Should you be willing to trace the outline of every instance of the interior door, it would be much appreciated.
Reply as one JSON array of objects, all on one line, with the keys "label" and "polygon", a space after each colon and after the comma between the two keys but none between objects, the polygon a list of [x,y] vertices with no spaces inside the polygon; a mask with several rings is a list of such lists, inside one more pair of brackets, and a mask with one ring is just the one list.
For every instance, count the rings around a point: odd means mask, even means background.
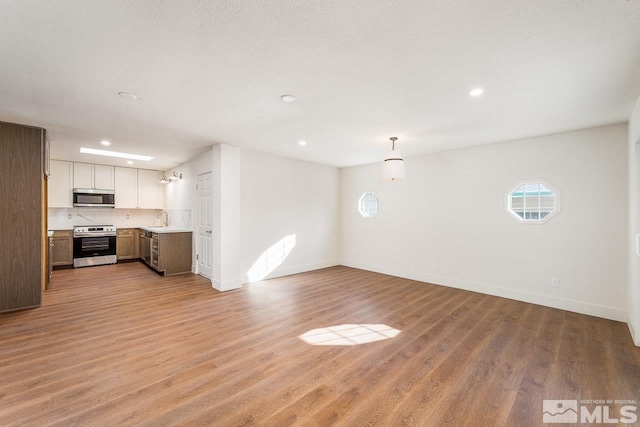
[{"label": "interior door", "polygon": [[198,176],[198,182],[197,187],[198,191],[197,240],[197,259],[198,273],[203,276],[208,278],[212,278],[212,183],[211,172]]}]

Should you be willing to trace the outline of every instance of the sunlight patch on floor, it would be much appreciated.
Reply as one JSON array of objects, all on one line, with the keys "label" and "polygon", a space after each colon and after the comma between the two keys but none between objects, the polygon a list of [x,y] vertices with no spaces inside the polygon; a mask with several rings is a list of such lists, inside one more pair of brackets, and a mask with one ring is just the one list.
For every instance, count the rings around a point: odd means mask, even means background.
[{"label": "sunlight patch on floor", "polygon": [[342,324],[344,325],[333,326],[311,330],[299,336],[300,339],[311,345],[326,346],[331,345],[340,346],[364,344],[393,338],[398,335],[401,331],[384,324]]}]

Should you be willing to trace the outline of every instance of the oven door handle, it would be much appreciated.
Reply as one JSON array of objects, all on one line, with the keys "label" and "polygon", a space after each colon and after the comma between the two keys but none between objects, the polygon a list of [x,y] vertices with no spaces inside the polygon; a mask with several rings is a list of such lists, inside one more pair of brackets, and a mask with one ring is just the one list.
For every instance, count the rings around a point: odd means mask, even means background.
[{"label": "oven door handle", "polygon": [[75,233],[74,236],[75,237],[114,237],[117,235],[114,233]]}]

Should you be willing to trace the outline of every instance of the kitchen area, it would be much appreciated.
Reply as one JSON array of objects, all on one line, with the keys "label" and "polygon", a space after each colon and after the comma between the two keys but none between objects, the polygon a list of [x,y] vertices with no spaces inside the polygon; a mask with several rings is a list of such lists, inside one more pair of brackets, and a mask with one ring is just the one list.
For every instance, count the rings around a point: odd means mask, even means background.
[{"label": "kitchen area", "polygon": [[[190,209],[163,210],[164,188],[172,182],[160,171],[56,160],[51,160],[48,181],[48,202],[47,217],[49,245],[48,271],[50,280],[54,280],[56,269],[90,267],[121,262],[141,261],[159,274],[168,275],[192,272],[192,221]],[[182,179],[176,173],[174,179]]]}]

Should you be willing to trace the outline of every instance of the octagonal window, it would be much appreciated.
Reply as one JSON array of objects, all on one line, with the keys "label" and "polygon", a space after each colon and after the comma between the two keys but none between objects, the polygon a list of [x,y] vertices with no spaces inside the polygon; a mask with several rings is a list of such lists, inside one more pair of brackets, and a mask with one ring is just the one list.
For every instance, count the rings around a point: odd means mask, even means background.
[{"label": "octagonal window", "polygon": [[540,224],[545,222],[559,212],[560,208],[560,194],[553,186],[541,180],[534,180],[536,181],[520,182],[513,187],[506,195],[506,210],[517,220],[524,223],[535,223]]},{"label": "octagonal window", "polygon": [[363,194],[360,198],[358,204],[358,209],[361,215],[366,218],[372,218],[377,216],[380,210],[380,199],[375,192],[370,191]]}]

